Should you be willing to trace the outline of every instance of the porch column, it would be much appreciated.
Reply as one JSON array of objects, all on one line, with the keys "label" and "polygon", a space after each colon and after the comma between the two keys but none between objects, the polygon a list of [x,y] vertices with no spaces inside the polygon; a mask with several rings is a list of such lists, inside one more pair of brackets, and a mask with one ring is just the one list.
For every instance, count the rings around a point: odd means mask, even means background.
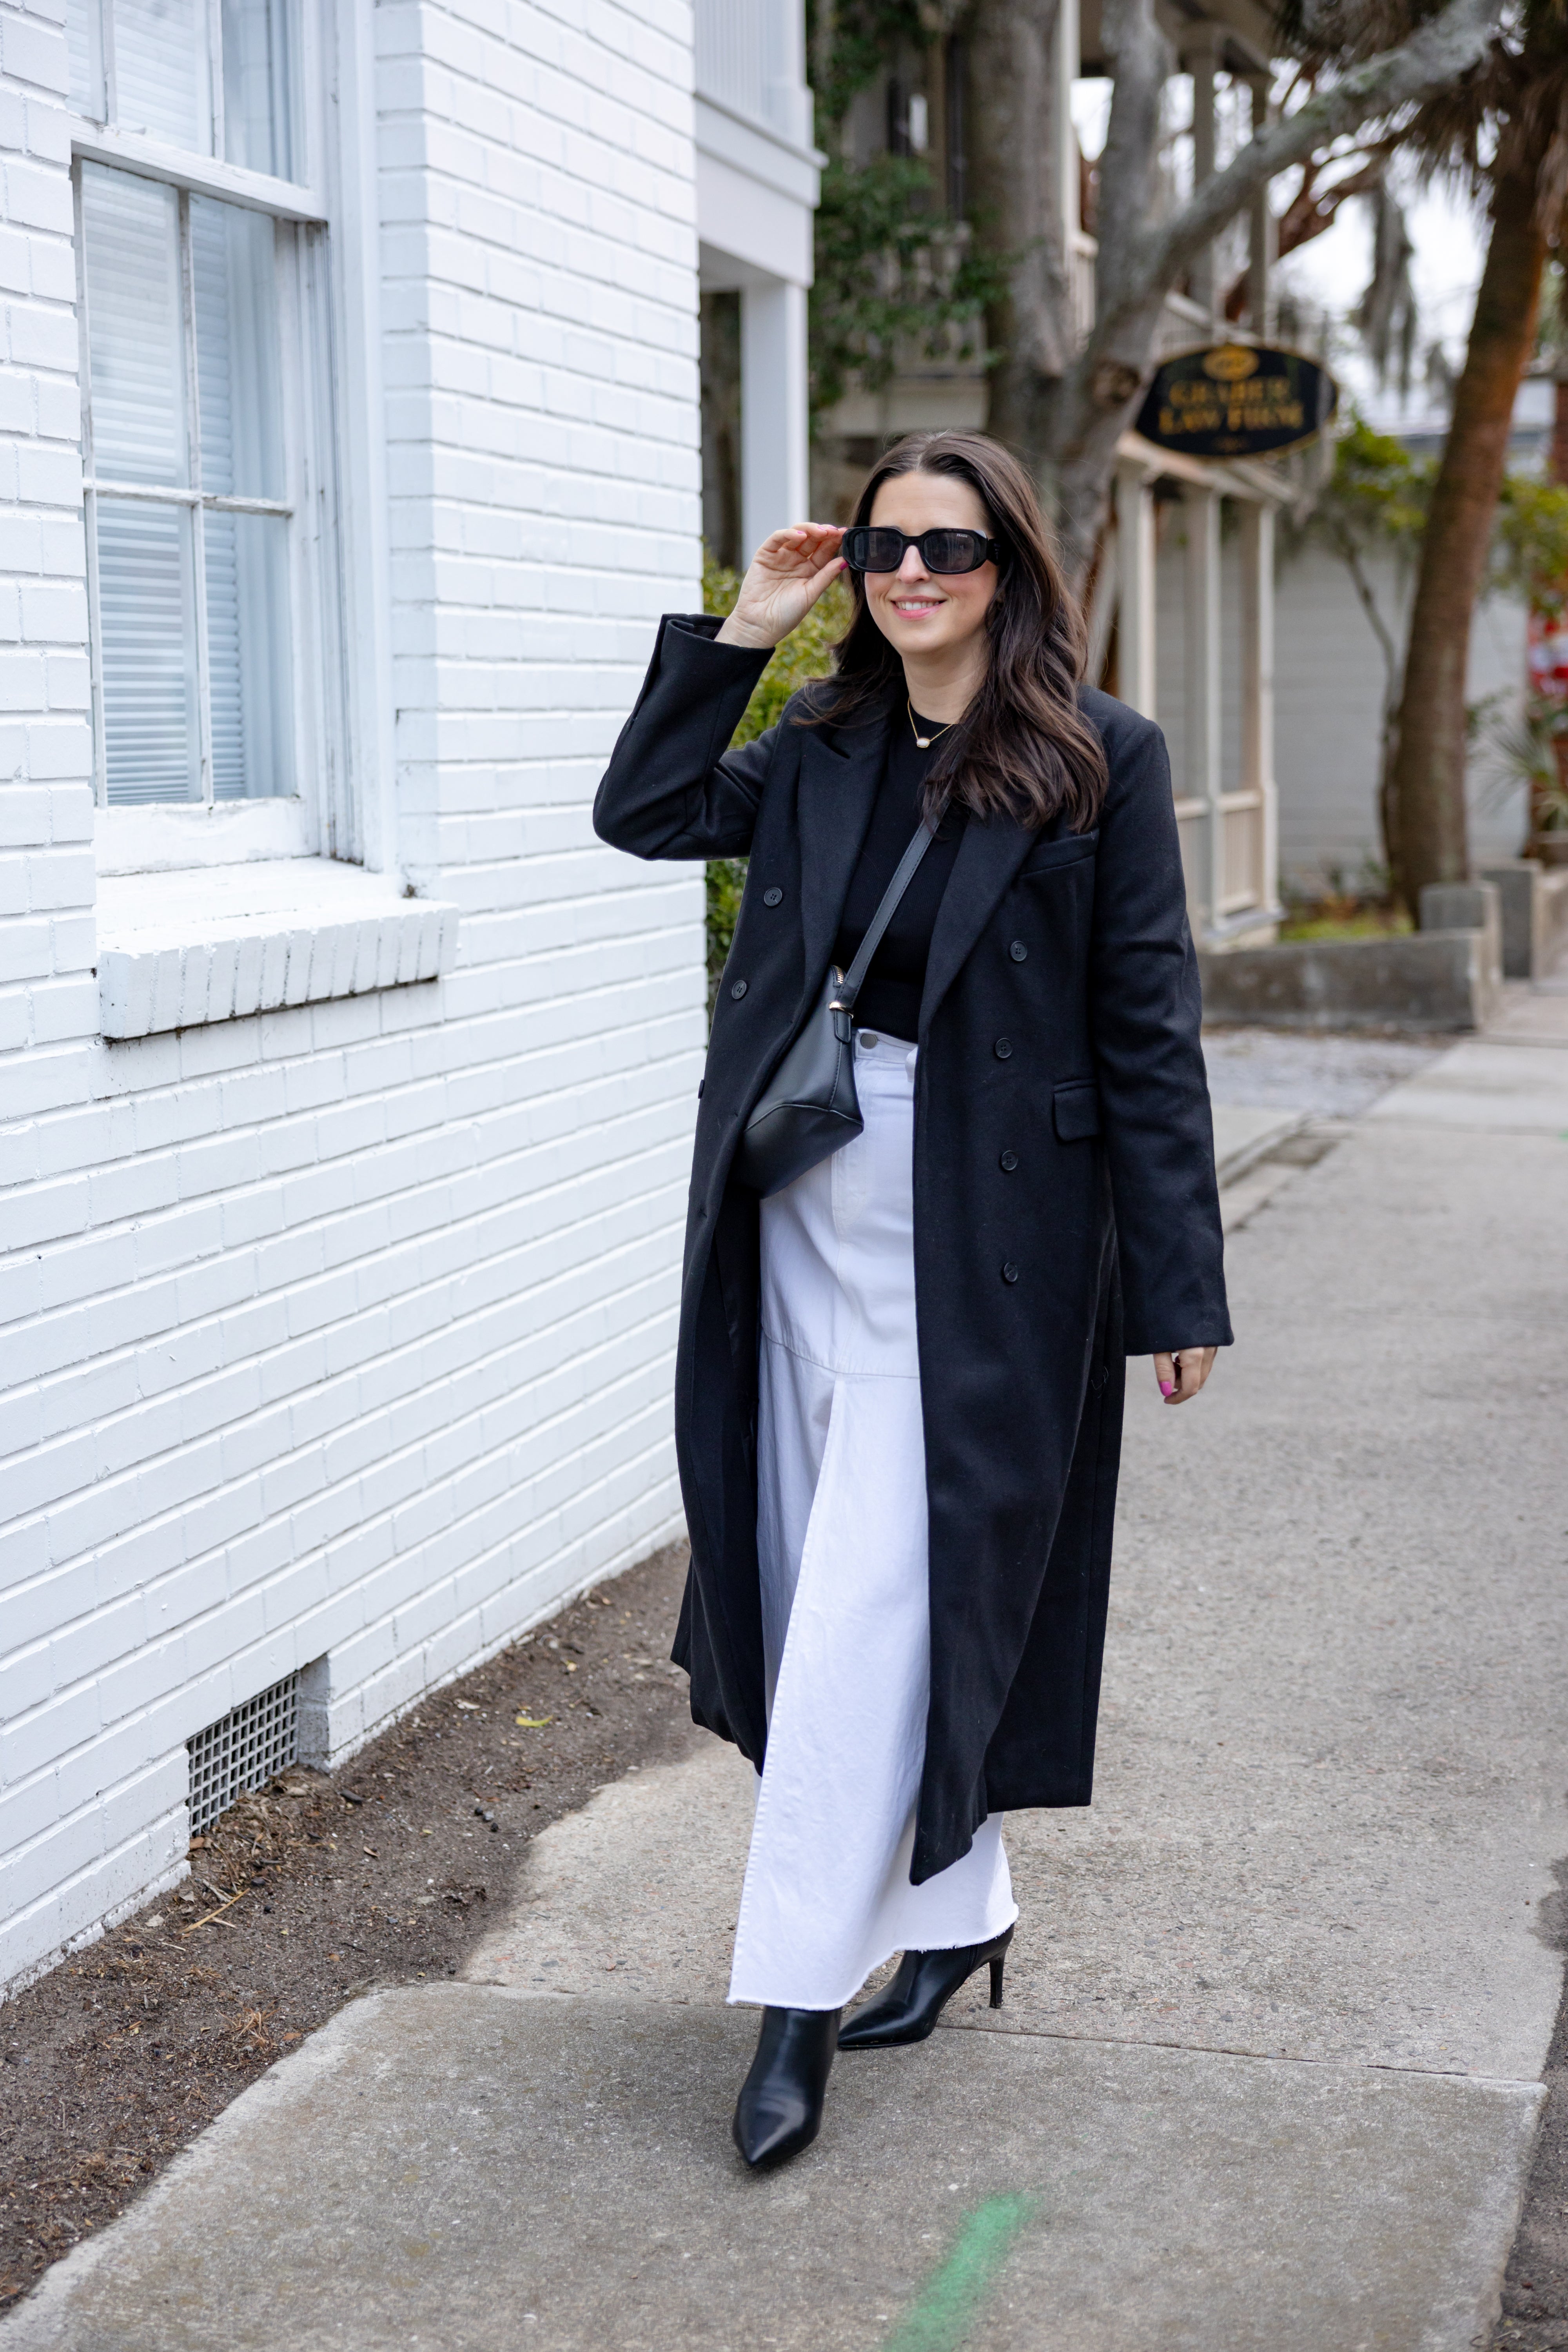
[{"label": "porch column", "polygon": [[[1215,173],[1216,159],[1215,105],[1218,33],[1213,25],[1195,26],[1183,43],[1181,61],[1192,79],[1194,186],[1199,187]],[[1204,247],[1190,270],[1191,299],[1212,315],[1216,305],[1213,245]]]},{"label": "porch column", "polygon": [[1058,182],[1058,196],[1065,250],[1070,270],[1074,242],[1081,227],[1080,206],[1079,155],[1071,109],[1072,89],[1080,68],[1080,0],[1058,0],[1054,42],[1052,101],[1054,146]]},{"label": "porch column", "polygon": [[1141,464],[1122,462],[1117,467],[1116,501],[1120,594],[1118,655],[1118,682],[1121,699],[1145,717],[1155,717],[1155,544],[1153,492]]},{"label": "porch column", "polygon": [[1258,905],[1271,909],[1279,906],[1278,793],[1274,767],[1274,558],[1275,513],[1271,504],[1247,502],[1241,508],[1242,634],[1243,686],[1242,709],[1242,784],[1259,793]]},{"label": "porch column", "polygon": [[[1254,334],[1266,339],[1274,331],[1273,275],[1278,257],[1278,226],[1269,203],[1267,183],[1254,198],[1249,215],[1248,290],[1248,323]],[[1266,76],[1249,77],[1250,128],[1254,139],[1261,134],[1269,120],[1269,83]]]},{"label": "porch column", "polygon": [[1184,795],[1206,803],[1206,851],[1203,912],[1209,929],[1219,920],[1225,892],[1225,825],[1222,807],[1220,675],[1221,620],[1220,502],[1218,492],[1200,485],[1184,487],[1187,537],[1185,639],[1186,652],[1185,738],[1187,772]]},{"label": "porch column", "polygon": [[741,484],[742,570],[769,532],[809,518],[808,462],[806,289],[785,279],[742,287]]}]

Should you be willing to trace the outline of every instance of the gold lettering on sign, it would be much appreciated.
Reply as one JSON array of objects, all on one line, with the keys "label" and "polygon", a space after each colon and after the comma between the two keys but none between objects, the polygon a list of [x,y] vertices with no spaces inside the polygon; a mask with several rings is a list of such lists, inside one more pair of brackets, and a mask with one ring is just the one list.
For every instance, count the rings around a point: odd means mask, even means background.
[{"label": "gold lettering on sign", "polygon": [[1225,387],[1195,381],[1170,385],[1167,403],[1160,409],[1160,431],[1165,435],[1198,436],[1224,432],[1232,434],[1264,431],[1305,431],[1304,405],[1291,379],[1282,376],[1258,377]]}]

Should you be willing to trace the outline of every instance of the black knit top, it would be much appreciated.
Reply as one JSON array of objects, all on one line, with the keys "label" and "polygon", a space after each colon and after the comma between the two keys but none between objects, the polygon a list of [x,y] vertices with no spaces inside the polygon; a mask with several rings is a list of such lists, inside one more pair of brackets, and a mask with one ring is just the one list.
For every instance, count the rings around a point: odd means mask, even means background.
[{"label": "black knit top", "polygon": [[[872,961],[855,1009],[856,1025],[912,1041],[916,1038],[921,1001],[935,920],[962,837],[967,813],[950,810],[910,884]],[[943,730],[915,713],[912,728],[908,712],[899,708],[871,821],[850,885],[835,948],[834,963],[846,970],[861,942],[881,897],[920,823],[920,790]],[[915,731],[936,739],[929,750],[919,749]]]}]

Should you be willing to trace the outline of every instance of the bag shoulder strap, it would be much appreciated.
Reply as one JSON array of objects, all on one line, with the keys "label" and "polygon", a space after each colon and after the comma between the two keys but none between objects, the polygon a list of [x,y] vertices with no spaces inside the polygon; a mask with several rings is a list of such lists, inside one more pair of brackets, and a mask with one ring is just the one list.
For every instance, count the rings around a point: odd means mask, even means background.
[{"label": "bag shoulder strap", "polygon": [[834,1008],[851,1014],[871,962],[898,907],[933,837],[931,828],[922,822],[903,855],[866,930],[860,946],[833,998]]}]

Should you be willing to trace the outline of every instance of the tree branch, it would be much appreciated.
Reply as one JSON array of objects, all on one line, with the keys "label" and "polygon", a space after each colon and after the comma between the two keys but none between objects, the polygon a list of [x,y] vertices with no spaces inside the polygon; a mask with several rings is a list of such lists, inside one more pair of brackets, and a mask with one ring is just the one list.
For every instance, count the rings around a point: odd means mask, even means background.
[{"label": "tree branch", "polygon": [[1356,593],[1382,652],[1385,671],[1385,687],[1384,699],[1384,722],[1385,730],[1397,708],[1402,679],[1403,667],[1397,644],[1384,619],[1374,592],[1365,572],[1359,548],[1347,531],[1336,527],[1331,533],[1334,548],[1350,574]]},{"label": "tree branch", "polygon": [[[1102,40],[1112,72],[1111,105],[1100,166],[1102,200],[1098,225],[1097,285],[1131,286],[1139,272],[1143,230],[1155,199],[1161,110],[1165,83],[1175,64],[1171,47],[1156,19],[1152,0],[1102,0]],[[1107,190],[1114,190],[1114,204],[1102,202]]]},{"label": "tree branch", "polygon": [[1451,0],[1442,13],[1399,47],[1347,70],[1340,79],[1262,131],[1167,221],[1139,237],[1128,258],[1127,281],[1115,289],[1114,308],[1097,323],[1095,341],[1110,340],[1125,314],[1141,310],[1152,296],[1171,287],[1185,268],[1273,177],[1377,115],[1386,114],[1437,92],[1481,59],[1492,36],[1496,0]]}]

